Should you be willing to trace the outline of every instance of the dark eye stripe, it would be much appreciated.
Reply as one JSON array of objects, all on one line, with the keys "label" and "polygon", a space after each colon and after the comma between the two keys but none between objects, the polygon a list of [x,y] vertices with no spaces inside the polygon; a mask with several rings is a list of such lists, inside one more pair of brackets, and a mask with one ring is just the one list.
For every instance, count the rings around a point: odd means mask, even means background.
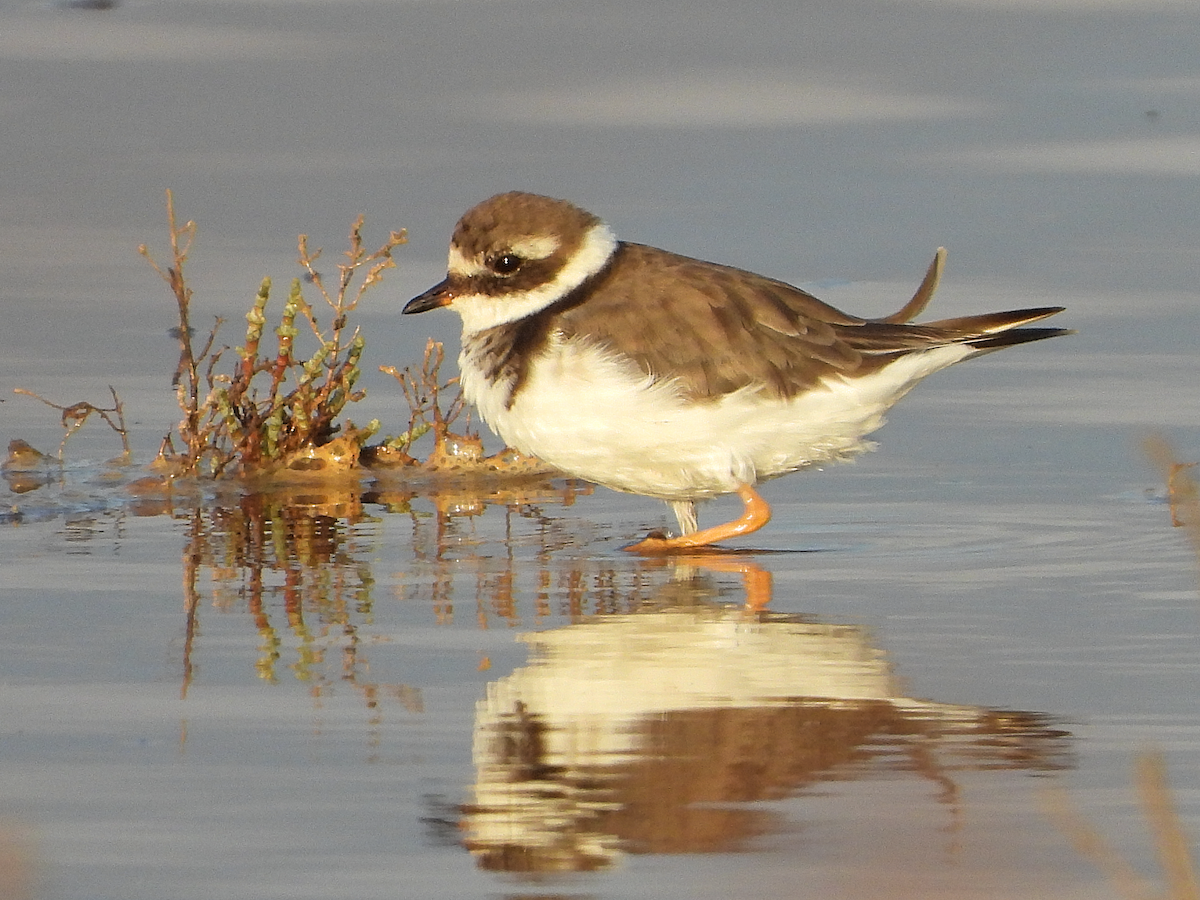
[{"label": "dark eye stripe", "polygon": [[512,296],[532,290],[538,290],[553,282],[560,272],[561,265],[558,261],[521,259],[519,268],[510,273],[504,274],[495,271],[490,260],[484,264],[484,271],[465,280],[470,288],[464,288],[464,293],[471,292],[497,297]]}]

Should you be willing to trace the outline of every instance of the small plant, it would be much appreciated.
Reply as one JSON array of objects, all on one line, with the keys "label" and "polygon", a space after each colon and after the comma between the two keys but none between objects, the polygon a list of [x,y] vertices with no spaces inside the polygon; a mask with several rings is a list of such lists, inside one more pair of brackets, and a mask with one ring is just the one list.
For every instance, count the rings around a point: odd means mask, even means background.
[{"label": "small plant", "polygon": [[381,366],[380,371],[393,376],[397,381],[410,408],[410,416],[407,431],[384,442],[380,449],[392,453],[399,454],[400,458],[415,462],[409,454],[413,444],[428,433],[433,432],[436,447],[446,440],[449,426],[464,412],[464,399],[460,390],[455,393],[443,410],[443,392],[458,386],[457,376],[442,382],[440,370],[444,357],[444,344],[431,338],[427,341],[420,370],[415,370],[410,366],[400,370],[393,366]]},{"label": "small plant", "polygon": [[1181,463],[1172,447],[1164,436],[1156,434],[1146,438],[1143,445],[1144,450],[1151,463],[1158,469],[1166,485],[1166,495],[1173,527],[1184,528],[1200,563],[1200,489],[1189,472],[1198,465],[1194,462]]},{"label": "small plant", "polygon": [[[365,448],[364,462],[375,469],[418,465],[431,472],[470,474],[543,475],[554,471],[537,459],[507,447],[492,456],[485,455],[483,443],[477,432],[453,433],[449,428],[465,411],[465,401],[456,376],[442,382],[440,368],[444,360],[444,345],[430,338],[425,348],[422,364],[419,370],[409,367],[399,370],[391,366],[381,366],[380,370],[396,378],[410,409],[410,418],[406,432],[379,445]],[[409,454],[414,443],[427,434],[432,435],[433,447],[422,462]],[[453,389],[453,393],[447,401],[444,394]]]},{"label": "small plant", "polygon": [[123,412],[123,406],[114,388],[109,386],[115,405],[111,408],[102,408],[85,401],[66,406],[59,405],[31,391],[21,388],[15,388],[14,393],[31,397],[60,411],[62,423],[65,433],[58,450],[58,462],[62,463],[67,442],[87,421],[93,414],[97,414],[115,432],[120,436],[123,448],[123,458],[127,460],[132,457]]},{"label": "small plant", "polygon": [[[362,242],[363,216],[355,220],[335,284],[328,286],[316,265],[322,251],[310,249],[305,234],[298,238],[299,261],[305,276],[293,280],[271,341],[265,334],[272,282],[264,277],[248,311],[244,344],[234,349],[237,359],[226,373],[220,367],[229,347],[216,344],[223,321],[218,316],[203,343],[195,342],[190,310],[193,297],[184,270],[198,230],[195,222],[178,223],[171,191],[165,192],[171,264],[160,266],[145,244],[137,248],[170,289],[178,309],[178,326],[172,329],[181,347],[173,382],[182,418],[163,440],[153,467],[171,478],[233,476],[251,478],[329,477],[351,473],[365,465],[377,470],[417,466],[432,472],[540,475],[553,471],[537,460],[508,449],[487,457],[478,433],[453,434],[448,428],[465,412],[457,378],[441,379],[444,345],[430,338],[420,367],[379,367],[396,378],[411,409],[406,431],[371,447],[365,443],[380,429],[376,420],[359,429],[350,421],[338,422],[348,404],[362,399],[366,392],[356,389],[365,342],[358,328],[350,325],[349,316],[394,263],[392,252],[407,241],[404,230],[393,232],[379,249],[369,253]],[[114,408],[106,409],[85,402],[61,407],[29,391],[17,390],[60,410],[67,433],[59,450],[60,462],[67,439],[95,413],[122,436],[128,459],[129,449],[120,399],[113,390]],[[330,315],[324,328],[304,295],[305,282],[319,293]],[[17,448],[5,465],[15,471],[39,460]],[[429,433],[434,446],[423,460],[411,455],[413,444]]]},{"label": "small plant", "polygon": [[[263,279],[247,318],[245,344],[235,350],[239,358],[231,374],[218,374],[217,367],[227,347],[214,348],[221,323],[219,317],[197,353],[190,318],[191,291],[183,271],[196,233],[196,223],[177,224],[171,192],[166,192],[172,265],[162,268],[144,244],[138,249],[169,286],[178,304],[181,356],[175,379],[178,401],[183,417],[176,429],[183,448],[177,451],[170,434],[164,440],[158,463],[173,473],[183,475],[262,474],[286,467],[291,459],[327,445],[342,431],[338,455],[353,465],[363,444],[379,427],[375,421],[358,430],[348,421],[343,429],[336,421],[348,403],[362,399],[364,392],[354,390],[365,341],[357,328],[349,328],[348,319],[368,289],[380,281],[385,270],[394,266],[392,252],[407,241],[404,231],[393,232],[378,250],[368,253],[363,247],[361,215],[351,228],[350,244],[335,287],[328,289],[315,265],[322,251],[309,249],[305,234],[299,237],[299,262],[330,310],[330,321],[324,329],[304,296],[301,278],[294,279],[275,331],[274,349],[262,347],[271,279]],[[297,340],[304,329],[310,331],[318,347],[306,357],[298,355]]]}]

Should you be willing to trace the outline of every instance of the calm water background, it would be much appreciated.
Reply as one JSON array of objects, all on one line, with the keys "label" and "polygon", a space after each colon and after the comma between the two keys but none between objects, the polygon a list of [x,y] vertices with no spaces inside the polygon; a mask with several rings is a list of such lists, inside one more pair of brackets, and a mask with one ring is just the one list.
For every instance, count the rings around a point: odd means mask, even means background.
[{"label": "calm water background", "polygon": [[[268,503],[211,497],[132,505],[102,474],[118,443],[98,427],[74,438],[66,483],[4,499],[20,512],[0,532],[0,816],[41,863],[37,896],[70,898],[253,897],[1099,897],[1112,893],[1038,805],[1043,788],[1058,784],[1141,870],[1154,873],[1153,852],[1129,785],[1136,752],[1161,747],[1184,821],[1200,826],[1200,612],[1196,558],[1171,522],[1159,480],[1138,449],[1146,432],[1166,432],[1186,460],[1200,457],[1200,313],[1195,256],[1200,237],[1200,11],[1191,3],[1095,0],[761,3],[343,2],[125,2],[107,12],[23,1],[0,3],[0,434],[52,451],[60,435],[53,410],[7,392],[25,386],[64,404],[120,391],[143,462],[173,422],[173,302],[135,250],[146,242],[165,258],[163,189],[201,229],[191,262],[197,325],[222,314],[230,344],[260,277],[292,278],[298,231],[335,257],[355,214],[367,214],[369,242],[405,226],[412,240],[363,311],[369,396],[355,416],[403,429],[405,404],[375,365],[412,363],[429,334],[456,345],[456,318],[400,319],[400,305],[441,276],[449,230],[464,208],[513,187],[570,198],[604,216],[620,235],[800,282],[853,313],[888,313],[909,296],[935,247],[947,244],[951,260],[934,312],[942,316],[1059,303],[1078,336],[1004,353],[937,376],[905,400],[859,464],[769,484],[776,521],[742,546],[768,550],[687,572],[627,558],[618,547],[667,519],[652,500],[543,484],[482,507],[471,496],[383,491]],[[840,661],[820,704],[796,704],[812,672],[754,678],[790,660]],[[498,874],[481,863],[497,845],[517,858],[594,872]],[[773,616],[748,618],[738,610],[768,572]],[[672,700],[651,696],[658,683],[703,684],[717,672],[726,684]],[[536,787],[510,810],[489,793],[496,782]],[[538,727],[513,704],[539,696]]]}]

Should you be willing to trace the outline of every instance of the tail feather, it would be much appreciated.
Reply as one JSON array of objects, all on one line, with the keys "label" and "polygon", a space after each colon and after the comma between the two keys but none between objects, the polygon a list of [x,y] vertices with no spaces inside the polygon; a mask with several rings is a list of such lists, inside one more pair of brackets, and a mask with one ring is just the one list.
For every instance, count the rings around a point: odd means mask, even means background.
[{"label": "tail feather", "polygon": [[891,355],[899,353],[919,351],[952,344],[964,344],[981,349],[994,349],[1071,333],[1068,329],[1046,328],[1025,328],[1019,327],[1043,319],[1062,311],[1061,307],[1028,309],[957,318],[916,325],[870,321],[859,325],[839,326],[838,331],[850,346],[864,355]]},{"label": "tail feather", "polygon": [[980,338],[966,341],[967,344],[980,350],[992,350],[1059,336],[1074,334],[1074,330],[1061,328],[1017,328],[1012,330],[990,335]]},{"label": "tail feather", "polygon": [[979,336],[1001,332],[1044,319],[1063,311],[1065,307],[1043,307],[969,316],[924,323],[919,327],[958,334],[965,338],[972,335]]}]

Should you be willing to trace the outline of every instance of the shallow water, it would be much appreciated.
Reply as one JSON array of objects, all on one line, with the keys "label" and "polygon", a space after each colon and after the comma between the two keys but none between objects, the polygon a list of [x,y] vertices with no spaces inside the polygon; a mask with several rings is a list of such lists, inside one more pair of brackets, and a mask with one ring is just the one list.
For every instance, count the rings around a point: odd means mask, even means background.
[{"label": "shallow water", "polygon": [[861,466],[803,479],[809,498],[782,489],[777,523],[751,551],[675,563],[628,558],[617,547],[656,518],[632,519],[627,498],[551,485],[464,516],[465,497],[387,493],[210,500],[149,516],[118,506],[11,526],[4,531],[4,766],[0,777],[7,814],[34,829],[50,896],[625,896],[794,896],[799,880],[804,893],[1095,897],[1097,876],[1071,851],[1040,806],[1046,786],[1061,783],[1122,850],[1147,863],[1146,835],[1129,787],[1133,755],[1151,744],[1164,748],[1184,815],[1195,815],[1195,560],[1168,524],[1166,505],[1136,490],[1092,494],[1039,473],[1015,491],[970,469],[863,473]]},{"label": "shallow water", "polygon": [[[0,388],[28,387],[62,404],[121,393],[142,463],[174,420],[172,302],[135,247],[163,247],[162,188],[201,229],[192,261],[196,319],[223,314],[229,344],[260,277],[291,278],[297,231],[334,256],[358,211],[378,230],[408,226],[413,242],[363,310],[369,396],[353,418],[404,428],[403,399],[375,365],[412,363],[429,333],[454,345],[452,318],[400,319],[399,304],[438,278],[453,219],[482,196],[515,186],[573,198],[603,214],[621,235],[792,279],[854,313],[886,314],[907,298],[936,245],[952,250],[935,315],[1061,303],[1078,335],[995,355],[937,376],[905,399],[858,463],[767,484],[775,520],[727,554],[672,563],[631,558],[619,547],[668,521],[661,504],[562,481],[518,483],[486,496],[461,485],[374,484],[257,496],[218,493],[130,499],[114,436],[91,424],[68,444],[66,473],[29,492],[7,491],[0,530],[0,840],[36,862],[35,897],[998,897],[1117,896],[1046,814],[1046,789],[1058,786],[1139,870],[1156,878],[1155,852],[1131,785],[1136,754],[1160,747],[1184,824],[1200,822],[1199,565],[1140,446],[1146,433],[1166,432],[1184,460],[1200,457],[1200,297],[1195,290],[1198,13],[1182,2],[754,4],[598,3],[458,3],[123,3],[106,12],[42,3],[0,3],[0,140],[7,176],[0,184]],[[0,404],[2,434],[53,452],[61,435],[55,412],[25,397]],[[701,512],[710,523],[737,504],[718,500]]]}]

